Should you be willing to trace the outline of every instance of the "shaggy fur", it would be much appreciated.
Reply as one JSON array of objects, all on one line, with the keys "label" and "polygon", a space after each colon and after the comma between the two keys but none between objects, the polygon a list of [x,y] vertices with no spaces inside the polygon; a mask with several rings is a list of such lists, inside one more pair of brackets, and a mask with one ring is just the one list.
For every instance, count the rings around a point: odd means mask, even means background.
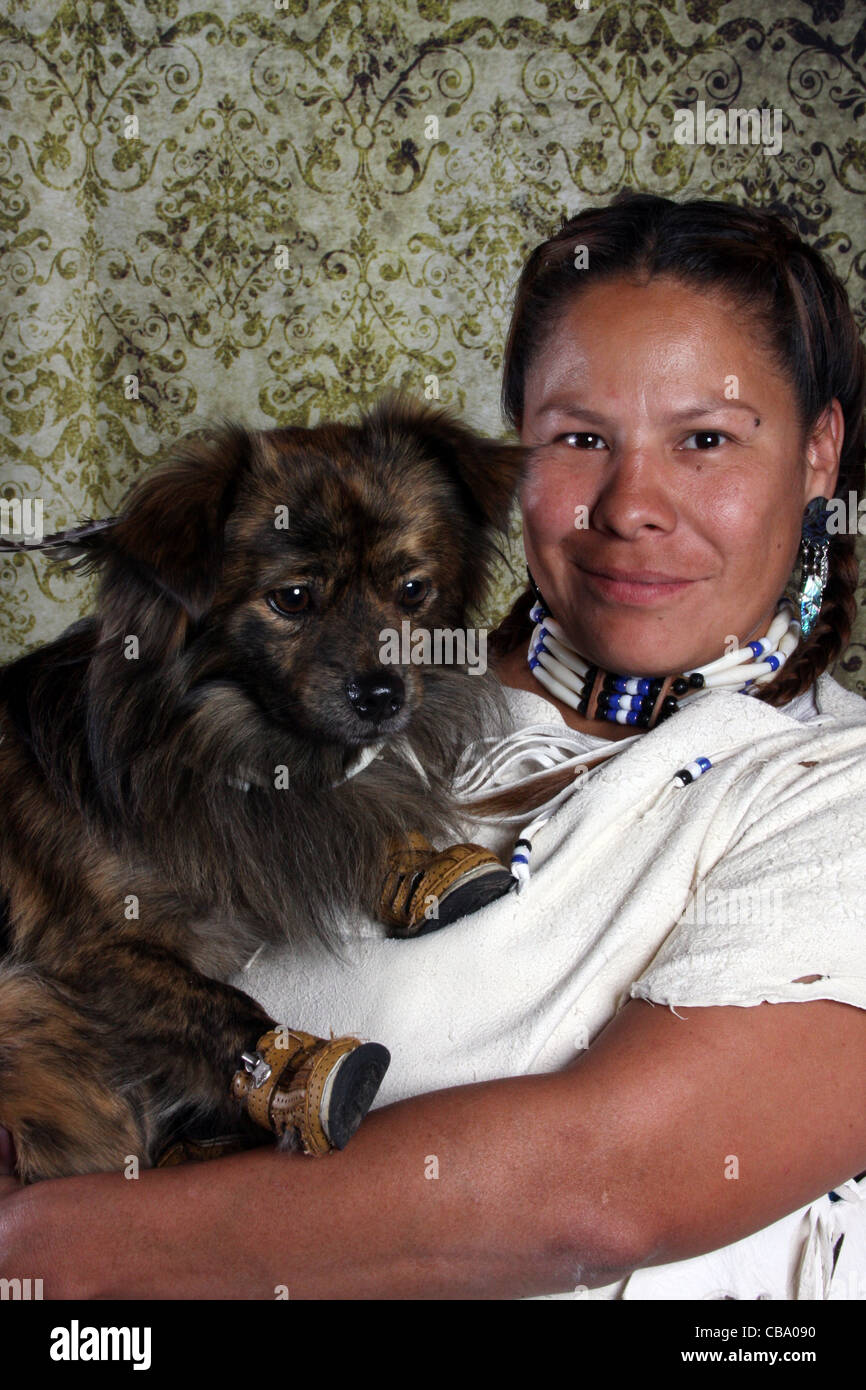
[{"label": "shaggy fur", "polygon": [[[476,436],[443,411],[395,397],[384,400],[357,424],[251,431],[230,423],[181,443],[164,465],[135,484],[113,524],[79,528],[59,552],[66,563],[101,574],[96,611],[49,644],[0,670],[0,1122],[13,1132],[23,1180],[122,1167],[130,1154],[150,1165],[174,1135],[252,1131],[228,1089],[240,1055],[275,1023],[248,996],[220,982],[265,942],[316,942],[336,950],[335,921],[350,908],[376,914],[387,842],[415,828],[440,841],[456,829],[448,783],[461,753],[490,723],[496,683],[457,666],[379,666],[383,629],[462,629],[483,591],[494,531],[505,524],[525,451]],[[406,695],[400,710],[364,719],[347,693],[353,682],[378,673],[402,678]],[[340,780],[364,744],[386,738],[384,752],[353,778]],[[302,586],[309,605],[296,615],[273,610],[298,601],[290,586]],[[426,773],[426,783],[405,752],[409,747]]]}]

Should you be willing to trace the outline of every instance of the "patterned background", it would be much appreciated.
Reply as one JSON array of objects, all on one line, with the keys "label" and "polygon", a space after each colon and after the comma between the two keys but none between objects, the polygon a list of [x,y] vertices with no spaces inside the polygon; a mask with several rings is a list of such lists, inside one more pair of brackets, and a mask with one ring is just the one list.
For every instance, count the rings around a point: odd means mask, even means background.
[{"label": "patterned background", "polygon": [[[46,532],[115,510],[131,481],[175,435],[222,412],[261,426],[347,418],[398,382],[420,395],[435,377],[441,398],[487,434],[503,432],[498,403],[502,350],[514,280],[528,251],[558,227],[560,214],[605,201],[624,185],[674,196],[720,196],[794,210],[801,232],[830,254],[863,326],[866,302],[863,200],[866,189],[866,11],[861,0],[616,0],[469,0],[209,0],[204,7],[167,0],[109,0],[99,3],[0,0],[0,398],[3,496],[42,496]],[[44,642],[88,609],[94,583],[59,574],[37,555],[0,558],[1,660]],[[757,146],[674,144],[673,110],[701,100],[709,106],[780,108],[784,119],[784,151],[775,157]],[[861,612],[854,640],[835,674],[865,694],[866,621]],[[506,605],[516,583],[503,566],[488,618]]]}]

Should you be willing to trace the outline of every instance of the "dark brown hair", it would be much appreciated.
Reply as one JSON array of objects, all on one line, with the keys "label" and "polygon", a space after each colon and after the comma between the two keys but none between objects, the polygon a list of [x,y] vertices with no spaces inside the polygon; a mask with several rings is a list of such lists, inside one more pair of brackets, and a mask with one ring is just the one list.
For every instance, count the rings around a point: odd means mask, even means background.
[{"label": "dark brown hair", "polygon": [[[587,209],[562,223],[561,229],[532,252],[519,278],[505,352],[501,405],[508,424],[517,429],[523,413],[525,375],[538,348],[588,285],[623,275],[647,277],[668,274],[699,290],[724,292],[739,304],[794,390],[803,440],[835,397],[840,401],[845,427],[836,494],[847,502],[850,491],[860,497],[864,484],[864,408],[866,404],[866,356],[843,284],[819,251],[806,244],[783,216],[718,200],[700,199],[679,203],[661,196],[624,190],[607,207]],[[762,688],[758,698],[778,707],[807,689],[847,646],[855,615],[858,571],[854,535],[837,534],[830,536],[829,573],[821,610],[812,630],[774,680]],[[523,592],[489,641],[493,655],[504,655],[530,636],[532,593]],[[576,247],[587,247],[586,266],[575,269]]]}]

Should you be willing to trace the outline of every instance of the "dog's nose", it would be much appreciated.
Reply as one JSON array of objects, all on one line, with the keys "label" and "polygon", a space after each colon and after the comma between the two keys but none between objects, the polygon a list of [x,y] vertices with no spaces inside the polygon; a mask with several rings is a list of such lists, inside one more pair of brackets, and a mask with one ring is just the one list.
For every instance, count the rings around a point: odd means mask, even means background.
[{"label": "dog's nose", "polygon": [[401,709],[405,698],[405,688],[402,678],[395,673],[379,672],[360,676],[349,682],[346,688],[347,698],[354,711],[360,718],[378,722],[394,715]]}]

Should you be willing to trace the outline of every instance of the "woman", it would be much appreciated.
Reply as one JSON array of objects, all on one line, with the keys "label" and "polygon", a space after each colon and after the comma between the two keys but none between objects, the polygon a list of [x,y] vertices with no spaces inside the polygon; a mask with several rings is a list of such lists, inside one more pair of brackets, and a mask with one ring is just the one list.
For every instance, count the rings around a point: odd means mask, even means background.
[{"label": "woman", "polygon": [[[582,212],[530,257],[519,286],[505,362],[504,410],[532,451],[522,496],[527,557],[534,584],[498,632],[502,673],[520,732],[509,743],[517,784],[500,797],[522,824],[549,816],[516,852],[524,889],[445,929],[409,942],[388,939],[377,923],[346,924],[346,963],[261,955],[238,981],[280,1017],[385,1040],[394,1057],[374,1109],[347,1149],[322,1162],[260,1150],[206,1165],[50,1182],[10,1194],[0,1210],[0,1275],[45,1271],[45,1296],[370,1298],[657,1297],[847,1297],[866,1256],[866,1206],[854,1177],[866,1170],[866,1113],[861,1102],[866,1043],[866,941],[859,898],[866,857],[866,718],[862,701],[823,674],[849,638],[857,576],[852,537],[817,527],[802,575],[804,640],[776,604],[796,565],[807,504],[862,488],[864,356],[842,286],[817,255],[776,219],[723,204],[621,194],[609,208]],[[618,692],[604,673],[638,673],[648,684]],[[486,842],[506,853],[516,832],[490,827]],[[731,655],[692,684],[684,674]],[[739,693],[751,667],[758,699]]]}]

